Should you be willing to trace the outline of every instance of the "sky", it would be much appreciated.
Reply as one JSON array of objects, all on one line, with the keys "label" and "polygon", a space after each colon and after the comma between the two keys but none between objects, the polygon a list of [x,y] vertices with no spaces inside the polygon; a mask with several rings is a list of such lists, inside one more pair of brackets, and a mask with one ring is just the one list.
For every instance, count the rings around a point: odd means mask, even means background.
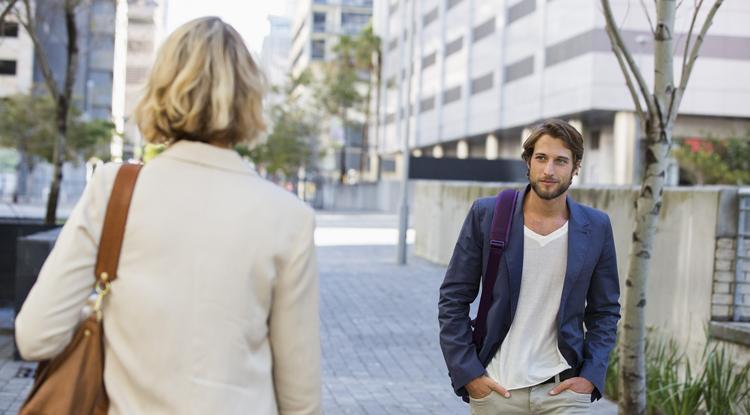
[{"label": "sky", "polygon": [[213,15],[221,18],[230,24],[243,36],[248,47],[256,56],[260,56],[263,39],[269,30],[268,15],[287,15],[287,4],[290,0],[168,0],[166,23],[168,34],[185,22],[199,17]]}]

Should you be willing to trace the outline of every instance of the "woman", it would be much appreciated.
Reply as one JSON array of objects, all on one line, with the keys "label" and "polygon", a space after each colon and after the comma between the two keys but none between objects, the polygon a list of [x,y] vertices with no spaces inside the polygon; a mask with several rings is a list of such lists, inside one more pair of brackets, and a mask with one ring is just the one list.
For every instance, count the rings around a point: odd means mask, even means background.
[{"label": "woman", "polygon": [[[320,412],[320,352],[317,275],[313,240],[314,212],[287,192],[263,180],[232,148],[236,143],[254,138],[262,129],[262,76],[236,30],[216,17],[206,17],[182,25],[166,40],[158,55],[135,116],[144,138],[151,143],[167,143],[167,150],[143,167],[134,190],[118,272],[103,310],[105,338],[105,383],[110,400],[110,414],[310,414]],[[61,352],[71,338],[92,287],[94,268],[103,218],[118,165],[108,165],[98,170],[66,223],[16,321],[16,336],[20,355],[29,360],[46,360]]]}]

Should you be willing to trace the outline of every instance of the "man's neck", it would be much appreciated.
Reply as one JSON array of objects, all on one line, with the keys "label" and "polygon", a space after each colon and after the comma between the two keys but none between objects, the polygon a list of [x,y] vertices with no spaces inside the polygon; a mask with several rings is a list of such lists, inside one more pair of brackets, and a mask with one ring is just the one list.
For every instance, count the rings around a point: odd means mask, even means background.
[{"label": "man's neck", "polygon": [[567,219],[568,215],[566,201],[567,191],[553,200],[547,200],[540,198],[532,188],[527,193],[524,203],[524,209],[525,213],[530,214],[539,219],[552,219],[563,218]]}]

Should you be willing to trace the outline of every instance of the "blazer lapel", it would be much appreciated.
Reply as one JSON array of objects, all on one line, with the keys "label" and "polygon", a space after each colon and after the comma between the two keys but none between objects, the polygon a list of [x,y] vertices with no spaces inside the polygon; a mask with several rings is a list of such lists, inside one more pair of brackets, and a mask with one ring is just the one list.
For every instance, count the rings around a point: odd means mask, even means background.
[{"label": "blazer lapel", "polygon": [[586,257],[586,253],[589,245],[590,234],[589,223],[585,214],[576,202],[568,195],[567,202],[570,214],[568,226],[568,254],[566,271],[561,299],[560,309],[562,309],[573,286],[576,279],[578,278]]}]

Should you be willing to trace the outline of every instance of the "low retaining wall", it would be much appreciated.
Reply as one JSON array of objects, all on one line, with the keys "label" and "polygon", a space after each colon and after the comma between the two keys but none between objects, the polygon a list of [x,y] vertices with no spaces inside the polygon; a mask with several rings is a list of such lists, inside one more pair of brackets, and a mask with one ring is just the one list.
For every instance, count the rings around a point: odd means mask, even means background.
[{"label": "low retaining wall", "polygon": [[[322,190],[323,200],[323,204],[322,208],[326,210],[358,210],[375,211],[391,213],[398,213],[401,194],[401,182],[397,181],[380,181],[375,183],[364,183],[353,185],[344,185],[337,183],[325,183]],[[414,184],[410,182],[410,196],[414,191]]]}]

